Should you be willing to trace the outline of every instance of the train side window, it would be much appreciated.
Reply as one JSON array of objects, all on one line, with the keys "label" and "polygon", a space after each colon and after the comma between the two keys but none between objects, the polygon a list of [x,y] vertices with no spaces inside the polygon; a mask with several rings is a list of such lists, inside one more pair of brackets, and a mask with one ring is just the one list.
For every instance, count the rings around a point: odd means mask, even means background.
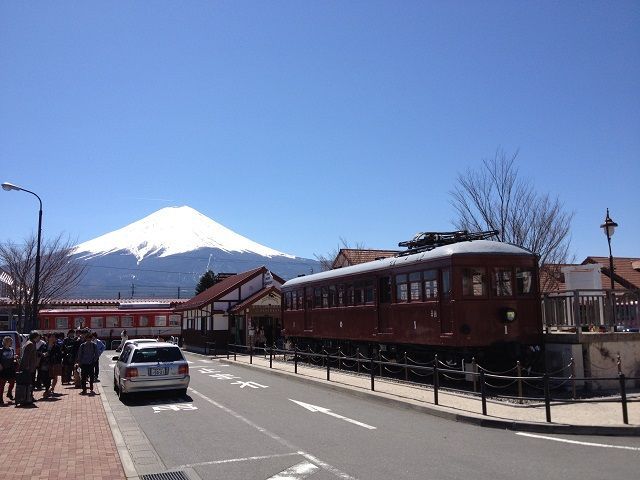
[{"label": "train side window", "polygon": [[462,272],[463,295],[466,296],[481,297],[486,295],[486,274],[484,268],[464,268]]},{"label": "train side window", "polygon": [[373,281],[369,280],[365,282],[364,289],[364,303],[367,304],[373,304],[374,302],[374,288]]},{"label": "train side window", "polygon": [[317,287],[315,288],[314,289],[314,302],[313,304],[314,308],[320,308],[322,303],[322,293],[321,288]]},{"label": "train side window", "polygon": [[391,277],[383,277],[379,279],[379,287],[380,303],[391,303]]},{"label": "train side window", "polygon": [[121,319],[121,326],[124,327],[132,327],[133,325],[133,317],[129,316],[122,316]]},{"label": "train side window", "polygon": [[321,292],[322,290],[322,308],[328,308],[329,306],[329,298],[328,287],[324,286],[326,287],[322,287]]},{"label": "train side window", "polygon": [[356,282],[354,286],[354,305],[359,305],[363,304],[364,300],[364,286],[363,282]]},{"label": "train side window", "polygon": [[290,292],[291,299],[290,308],[292,310],[297,310],[298,308],[297,291],[293,290],[295,291]]},{"label": "train side window", "polygon": [[107,316],[106,319],[106,328],[115,328],[119,327],[118,320],[119,319],[115,316]]},{"label": "train side window", "polygon": [[90,325],[92,329],[103,328],[104,328],[104,317],[91,317],[90,320]]},{"label": "train side window", "polygon": [[138,320],[138,326],[141,327],[145,327],[149,326],[149,320],[148,316],[140,316]]},{"label": "train side window", "polygon": [[74,317],[74,328],[76,329],[86,327],[85,322],[85,318],[83,317]]},{"label": "train side window", "polygon": [[409,283],[410,301],[421,301],[421,292],[422,288],[421,283],[421,272],[416,272],[409,274]]},{"label": "train side window", "polygon": [[346,288],[346,300],[345,304],[348,306],[354,305],[354,288],[353,284],[349,284]]},{"label": "train side window", "polygon": [[154,325],[157,327],[165,327],[167,324],[167,319],[166,315],[156,315],[154,319]]},{"label": "train side window", "polygon": [[339,307],[343,307],[345,304],[345,286],[343,285],[338,285],[337,290],[337,302]]},{"label": "train side window", "polygon": [[395,279],[396,287],[396,302],[407,302],[408,298],[408,288],[407,277],[406,273],[401,275],[396,275]]},{"label": "train side window", "polygon": [[64,330],[68,328],[68,317],[59,317],[57,318],[56,319],[56,329],[59,330]]},{"label": "train side window", "polygon": [[450,269],[446,268],[447,269],[442,269],[442,291],[443,295],[450,295],[451,293],[451,276]]},{"label": "train side window", "polygon": [[438,295],[438,270],[429,270],[423,272],[424,294],[425,300],[433,299],[437,299]]},{"label": "train side window", "polygon": [[330,285],[329,288],[329,307],[332,308],[337,306],[337,287],[334,285]]},{"label": "train side window", "polygon": [[493,281],[492,288],[493,286],[493,294],[496,296],[513,296],[512,273],[511,269],[498,268],[494,270]]},{"label": "train side window", "polygon": [[531,269],[520,268],[516,268],[516,290],[518,295],[528,295],[533,293],[533,273]]}]

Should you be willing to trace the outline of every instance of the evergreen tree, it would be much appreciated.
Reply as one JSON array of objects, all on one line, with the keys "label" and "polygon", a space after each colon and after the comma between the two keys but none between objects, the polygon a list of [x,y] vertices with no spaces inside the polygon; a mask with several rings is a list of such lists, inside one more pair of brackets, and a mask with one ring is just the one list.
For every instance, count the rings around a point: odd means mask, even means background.
[{"label": "evergreen tree", "polygon": [[215,273],[211,270],[209,270],[203,274],[200,279],[196,287],[195,291],[196,295],[206,290],[215,284]]}]

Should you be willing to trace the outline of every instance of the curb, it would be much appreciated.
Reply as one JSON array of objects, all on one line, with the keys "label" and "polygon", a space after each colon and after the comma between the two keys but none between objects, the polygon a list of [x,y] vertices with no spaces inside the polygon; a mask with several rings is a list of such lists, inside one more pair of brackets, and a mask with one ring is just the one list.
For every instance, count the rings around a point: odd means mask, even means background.
[{"label": "curb", "polygon": [[448,420],[482,427],[525,432],[582,435],[619,436],[640,436],[640,426],[616,426],[576,425],[556,423],[547,423],[531,422],[493,418],[471,413],[461,413],[453,411],[448,407],[426,404],[413,399],[401,398],[385,393],[373,391],[350,385],[315,378],[252,364],[236,361],[222,357],[213,357],[209,355],[206,357],[216,360],[225,361],[244,368],[255,369],[290,378],[303,383],[312,383],[336,391],[346,392],[356,397],[374,399],[385,404],[410,409]]},{"label": "curb", "polygon": [[101,383],[97,384],[102,403],[112,434],[116,447],[124,472],[126,478],[132,480],[139,480],[139,477],[130,454],[127,447],[114,415],[108,402],[103,388]]}]

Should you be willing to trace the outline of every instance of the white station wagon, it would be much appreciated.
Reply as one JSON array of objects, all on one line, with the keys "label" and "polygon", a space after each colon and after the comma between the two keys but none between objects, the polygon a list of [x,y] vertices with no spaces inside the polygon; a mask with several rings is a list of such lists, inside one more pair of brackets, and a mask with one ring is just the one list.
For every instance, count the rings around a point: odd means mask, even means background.
[{"label": "white station wagon", "polygon": [[164,342],[146,343],[139,343],[133,342],[125,345],[121,354],[112,358],[117,362],[114,368],[114,389],[122,400],[130,393],[149,391],[172,390],[179,390],[181,394],[186,394],[190,379],[188,364],[179,347],[173,344]]}]

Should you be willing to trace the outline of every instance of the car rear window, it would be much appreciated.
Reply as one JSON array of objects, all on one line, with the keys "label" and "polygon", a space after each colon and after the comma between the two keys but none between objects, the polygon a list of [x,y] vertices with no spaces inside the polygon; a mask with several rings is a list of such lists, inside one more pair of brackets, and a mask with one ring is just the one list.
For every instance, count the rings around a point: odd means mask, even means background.
[{"label": "car rear window", "polygon": [[132,363],[159,362],[167,362],[184,360],[180,349],[176,347],[158,347],[156,348],[147,348],[139,349],[135,351],[132,359]]}]

